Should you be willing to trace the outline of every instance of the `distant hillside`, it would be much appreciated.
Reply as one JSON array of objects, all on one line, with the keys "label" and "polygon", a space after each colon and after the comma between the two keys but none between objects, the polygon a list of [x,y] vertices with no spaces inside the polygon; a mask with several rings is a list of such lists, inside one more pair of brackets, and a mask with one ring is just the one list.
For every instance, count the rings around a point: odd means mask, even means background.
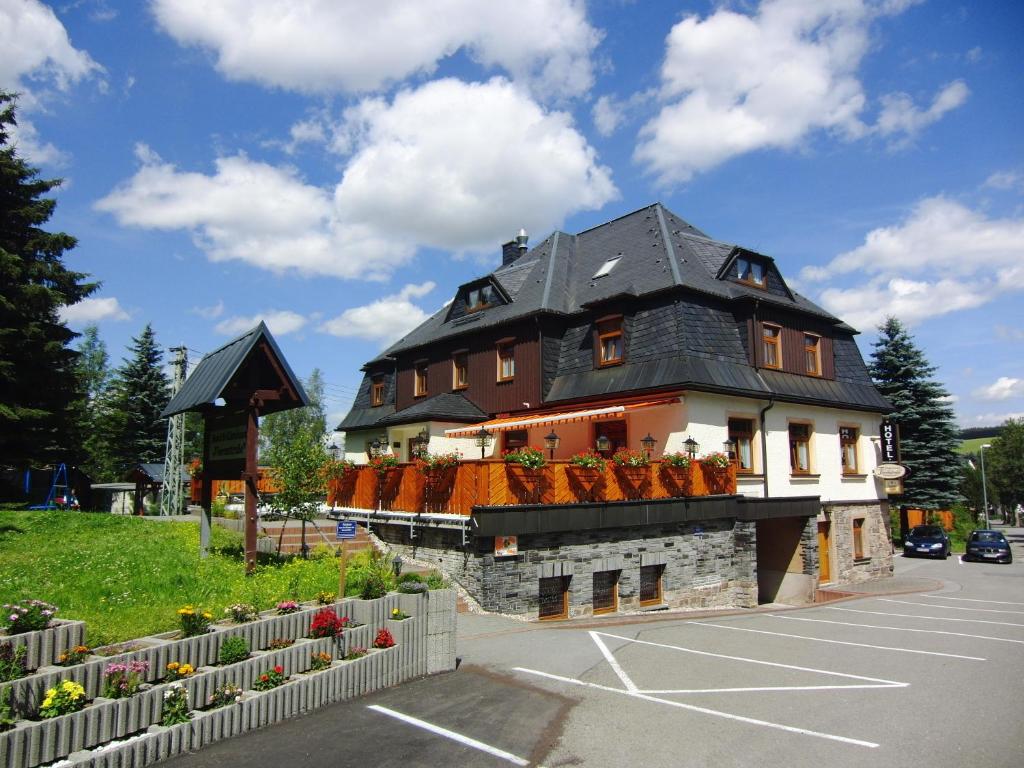
[{"label": "distant hillside", "polygon": [[960,433],[960,439],[964,441],[976,438],[993,438],[998,436],[1001,430],[1001,426],[992,426],[990,427],[980,427],[963,429]]}]

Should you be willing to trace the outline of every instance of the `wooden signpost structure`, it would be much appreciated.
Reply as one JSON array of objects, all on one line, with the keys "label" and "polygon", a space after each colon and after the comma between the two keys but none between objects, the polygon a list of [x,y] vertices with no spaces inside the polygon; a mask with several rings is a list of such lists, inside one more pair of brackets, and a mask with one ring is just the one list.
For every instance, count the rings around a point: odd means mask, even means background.
[{"label": "wooden signpost structure", "polygon": [[204,418],[204,445],[203,466],[199,477],[202,484],[201,503],[203,511],[200,532],[201,557],[205,557],[209,549],[213,479],[242,479],[245,487],[245,507],[244,516],[246,573],[252,573],[256,566],[257,538],[257,477],[258,420],[260,416],[308,405],[308,397],[291,370],[266,326],[261,322],[257,327],[204,357],[162,413],[166,417],[189,411],[199,412]]}]

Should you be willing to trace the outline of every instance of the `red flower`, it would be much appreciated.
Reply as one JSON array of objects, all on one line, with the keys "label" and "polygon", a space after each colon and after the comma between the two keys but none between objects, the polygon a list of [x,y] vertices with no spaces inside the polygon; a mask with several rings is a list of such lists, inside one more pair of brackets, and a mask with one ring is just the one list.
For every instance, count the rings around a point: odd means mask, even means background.
[{"label": "red flower", "polygon": [[274,672],[278,674],[282,674],[283,672],[283,667],[280,665],[278,665],[274,667]]},{"label": "red flower", "polygon": [[269,678],[267,674],[262,674],[260,677],[260,681],[265,682],[269,680]]}]

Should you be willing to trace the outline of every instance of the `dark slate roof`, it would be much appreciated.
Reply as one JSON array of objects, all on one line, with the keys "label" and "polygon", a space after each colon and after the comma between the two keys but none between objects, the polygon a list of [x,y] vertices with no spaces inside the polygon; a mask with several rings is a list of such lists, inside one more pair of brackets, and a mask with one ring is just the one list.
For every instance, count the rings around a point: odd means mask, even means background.
[{"label": "dark slate roof", "polygon": [[[291,369],[265,324],[261,321],[258,326],[203,357],[199,364],[165,408],[161,415],[165,417],[192,410],[202,410],[213,406],[216,400],[223,396],[226,387],[261,340],[266,341],[276,357],[279,365],[304,406],[310,403],[301,384]],[[289,405],[277,408],[272,402],[267,404],[266,413],[295,406]]]},{"label": "dark slate roof", "polygon": [[[161,463],[142,463],[136,466],[136,470],[144,474],[152,481],[162,484],[164,480],[165,464]],[[191,478],[184,468],[180,468],[181,477],[184,482],[189,482]]]},{"label": "dark slate roof", "polygon": [[833,381],[816,377],[795,375],[772,370],[762,370],[761,375],[772,391],[781,399],[805,403],[834,407],[837,402],[853,408],[885,413],[892,410],[892,406],[871,383],[856,383],[845,381]]},{"label": "dark slate roof", "polygon": [[471,423],[487,419],[489,415],[460,393],[443,393],[418,401],[411,406],[377,421],[380,426],[394,425],[427,420],[433,420]]},{"label": "dark slate roof", "polygon": [[352,430],[368,428],[379,425],[382,419],[392,415],[395,411],[394,403],[377,407],[359,408],[352,408],[335,430]]}]

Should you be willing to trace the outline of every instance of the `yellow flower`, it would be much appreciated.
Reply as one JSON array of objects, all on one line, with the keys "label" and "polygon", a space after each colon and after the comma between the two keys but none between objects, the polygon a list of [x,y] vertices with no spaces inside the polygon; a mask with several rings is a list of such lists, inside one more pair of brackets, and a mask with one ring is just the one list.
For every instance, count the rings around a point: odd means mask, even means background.
[{"label": "yellow flower", "polygon": [[170,671],[173,671],[179,669],[179,665],[180,666],[178,662],[171,662],[166,665],[166,669]]},{"label": "yellow flower", "polygon": [[203,612],[202,617],[207,620],[212,619],[212,614],[208,612]]}]

